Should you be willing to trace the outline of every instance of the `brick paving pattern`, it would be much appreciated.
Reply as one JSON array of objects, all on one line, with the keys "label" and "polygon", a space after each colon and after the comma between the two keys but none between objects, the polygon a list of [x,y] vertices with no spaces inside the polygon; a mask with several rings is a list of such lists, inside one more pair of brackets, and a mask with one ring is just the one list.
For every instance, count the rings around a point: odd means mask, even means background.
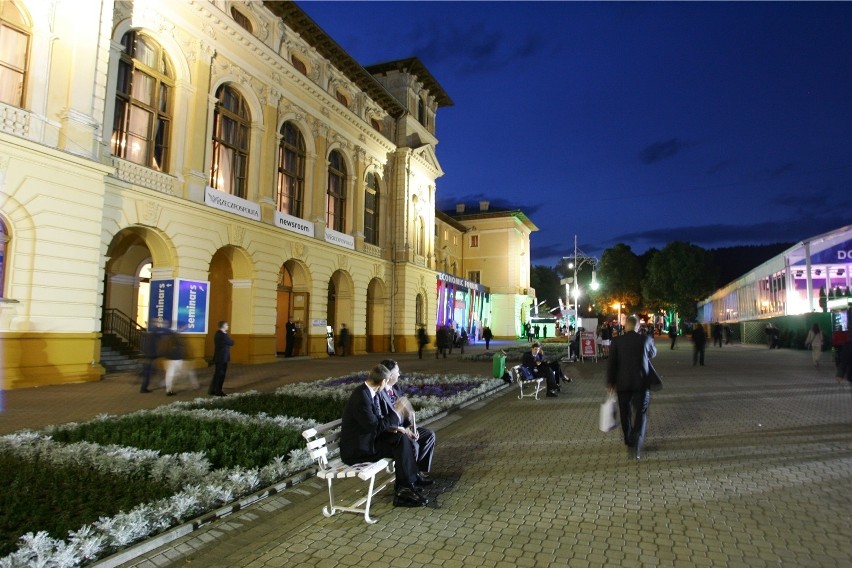
[{"label": "brick paving pattern", "polygon": [[[328,496],[321,480],[312,478],[121,565],[145,568],[191,565],[209,567],[350,566],[393,567],[642,566],[852,566],[850,527],[852,464],[852,388],[835,382],[827,353],[822,370],[810,367],[810,353],[735,345],[707,349],[707,367],[692,367],[688,341],[672,352],[663,337],[656,366],[665,379],[665,390],[652,394],[646,452],[641,463],[628,458],[618,430],[605,434],[597,430],[598,410],[604,396],[605,361],[563,365],[573,382],[564,386],[559,399],[518,400],[515,387],[431,423],[438,437],[430,506],[417,509],[393,508],[390,493],[380,493],[372,509],[379,522],[368,526],[361,516],[343,513],[327,519],[320,511]],[[272,366],[238,368],[230,387],[239,390],[271,388],[282,382],[338,375],[351,367],[366,369],[383,355],[322,361],[290,361]],[[28,389],[34,391],[58,390],[77,400],[77,413],[94,412],[101,403],[79,394],[105,387],[122,393],[111,412],[125,412],[124,405],[166,403],[161,389],[149,395],[135,394],[129,377],[94,384]],[[445,361],[398,353],[403,373],[434,368],[486,375],[491,363],[464,361],[455,353]],[[15,423],[38,422],[38,409],[28,413],[14,405],[30,398],[37,407],[40,392],[7,393],[8,410],[0,419],[0,431],[8,431]],[[341,483],[338,495],[354,495],[364,484]]]}]

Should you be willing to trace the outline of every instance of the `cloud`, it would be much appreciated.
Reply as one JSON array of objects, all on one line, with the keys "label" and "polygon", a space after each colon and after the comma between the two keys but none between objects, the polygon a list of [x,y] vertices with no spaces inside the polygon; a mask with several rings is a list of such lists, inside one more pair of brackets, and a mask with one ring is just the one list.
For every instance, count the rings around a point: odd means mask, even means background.
[{"label": "cloud", "polygon": [[[483,20],[476,21],[468,20],[463,24],[450,25],[445,21],[420,22],[417,27],[404,35],[406,49],[420,58],[429,68],[442,67],[449,68],[463,74],[478,74],[511,67],[518,62],[537,57],[545,51],[547,39],[539,35],[531,33],[524,36],[493,28],[493,23]],[[413,42],[410,38],[420,38]]]},{"label": "cloud", "polygon": [[639,157],[644,164],[649,165],[674,156],[689,145],[686,142],[677,138],[672,138],[665,141],[656,142],[647,146],[640,152]]}]

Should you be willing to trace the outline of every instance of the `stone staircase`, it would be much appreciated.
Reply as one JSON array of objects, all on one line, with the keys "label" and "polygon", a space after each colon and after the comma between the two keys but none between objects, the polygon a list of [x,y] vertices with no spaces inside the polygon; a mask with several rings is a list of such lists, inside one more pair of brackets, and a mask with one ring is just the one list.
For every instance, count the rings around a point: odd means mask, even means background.
[{"label": "stone staircase", "polygon": [[126,349],[108,345],[104,341],[101,348],[101,358],[100,363],[106,369],[107,373],[126,372],[130,371],[135,372],[139,372],[142,368],[142,364],[138,358],[138,355],[133,353]]}]

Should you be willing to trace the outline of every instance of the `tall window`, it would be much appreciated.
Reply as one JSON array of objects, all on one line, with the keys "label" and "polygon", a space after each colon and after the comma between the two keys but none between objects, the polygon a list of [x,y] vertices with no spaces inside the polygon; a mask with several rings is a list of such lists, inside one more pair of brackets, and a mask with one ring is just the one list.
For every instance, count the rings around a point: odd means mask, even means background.
[{"label": "tall window", "polygon": [[426,109],[425,104],[422,98],[418,97],[418,120],[422,125],[426,126]]},{"label": "tall window", "polygon": [[307,76],[307,68],[304,62],[299,59],[295,56],[291,56],[291,62],[296,69],[302,74]]},{"label": "tall window", "polygon": [[218,190],[243,198],[247,196],[247,169],[249,153],[250,117],[246,103],[242,96],[230,86],[221,85],[216,93],[217,100],[214,117],[212,146],[213,154],[210,176],[210,186]]},{"label": "tall window", "polygon": [[278,159],[277,204],[278,210],[301,218],[303,208],[306,152],[304,139],[300,130],[291,122],[287,122],[282,125]]},{"label": "tall window", "polygon": [[480,277],[481,279],[481,275],[480,271],[469,271],[468,276],[468,280],[475,283],[480,284],[481,282]]},{"label": "tall window", "polygon": [[0,3],[0,101],[18,107],[23,107],[24,91],[27,70],[28,53],[30,36],[27,23],[17,6],[10,0]]},{"label": "tall window", "polygon": [[375,245],[379,245],[379,213],[380,211],[379,190],[377,178],[374,174],[369,173],[366,180],[364,222],[364,231],[365,241],[370,244]]},{"label": "tall window", "polygon": [[327,227],[340,232],[345,232],[345,214],[346,192],[345,188],[346,174],[346,167],[341,153],[335,150],[329,156],[327,200],[327,212],[326,225]]},{"label": "tall window", "polygon": [[7,262],[7,256],[6,252],[7,248],[7,244],[9,239],[5,224],[3,222],[0,218],[0,299],[5,297],[4,289],[5,291],[5,277]]},{"label": "tall window", "polygon": [[422,217],[417,217],[415,221],[414,248],[414,253],[421,256],[425,254],[425,235],[424,222]]},{"label": "tall window", "polygon": [[470,246],[471,248],[475,248],[479,246],[479,240],[478,235],[471,235],[470,240]]},{"label": "tall window", "polygon": [[164,171],[168,168],[169,141],[172,118],[171,111],[171,102],[174,85],[174,75],[172,65],[160,46],[145,36],[132,31],[124,34],[121,41],[123,49],[119,63],[112,137],[111,142],[113,155],[159,171]]},{"label": "tall window", "polygon": [[415,307],[415,311],[416,325],[425,325],[425,321],[424,314],[425,311],[424,306],[424,299],[422,294],[417,294],[416,298]]}]

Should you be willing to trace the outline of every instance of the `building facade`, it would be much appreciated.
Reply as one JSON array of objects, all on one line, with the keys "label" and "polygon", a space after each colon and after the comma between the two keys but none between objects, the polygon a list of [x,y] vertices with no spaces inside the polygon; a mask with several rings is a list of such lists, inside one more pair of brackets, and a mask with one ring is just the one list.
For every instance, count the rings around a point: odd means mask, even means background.
[{"label": "building facade", "polygon": [[492,209],[489,202],[481,201],[476,209],[458,203],[454,212],[444,212],[445,216],[457,226],[464,227],[463,231],[453,232],[450,222],[438,226],[447,232],[440,234],[435,250],[446,250],[449,254],[450,266],[459,266],[458,275],[473,283],[486,285],[488,289],[488,307],[481,323],[490,327],[495,337],[503,339],[516,339],[522,335],[524,323],[529,320],[536,292],[530,286],[531,255],[530,250],[530,235],[539,229],[521,210],[504,210]]},{"label": "building facade", "polygon": [[213,0],[84,2],[72,0],[3,0],[0,4],[0,60],[0,318],[4,388],[99,379],[104,372],[99,355],[104,334],[130,337],[146,327],[151,315],[165,315],[171,326],[185,330],[190,353],[199,365],[212,354],[212,338],[220,319],[231,322],[235,363],[271,362],[285,347],[285,323],[291,319],[299,329],[295,355],[326,357],[326,330],[348,325],[353,351],[415,350],[416,323],[435,324],[435,182],[443,173],[435,155],[437,110],[453,102],[416,58],[363,68],[293,3]]},{"label": "building facade", "polygon": [[852,224],[800,242],[717,291],[698,305],[698,318],[701,323],[743,324],[743,337],[762,339],[766,322],[779,318],[819,313],[831,313],[830,325],[833,330],[849,331],[849,313],[852,308],[852,296],[849,291],[852,286]]}]

